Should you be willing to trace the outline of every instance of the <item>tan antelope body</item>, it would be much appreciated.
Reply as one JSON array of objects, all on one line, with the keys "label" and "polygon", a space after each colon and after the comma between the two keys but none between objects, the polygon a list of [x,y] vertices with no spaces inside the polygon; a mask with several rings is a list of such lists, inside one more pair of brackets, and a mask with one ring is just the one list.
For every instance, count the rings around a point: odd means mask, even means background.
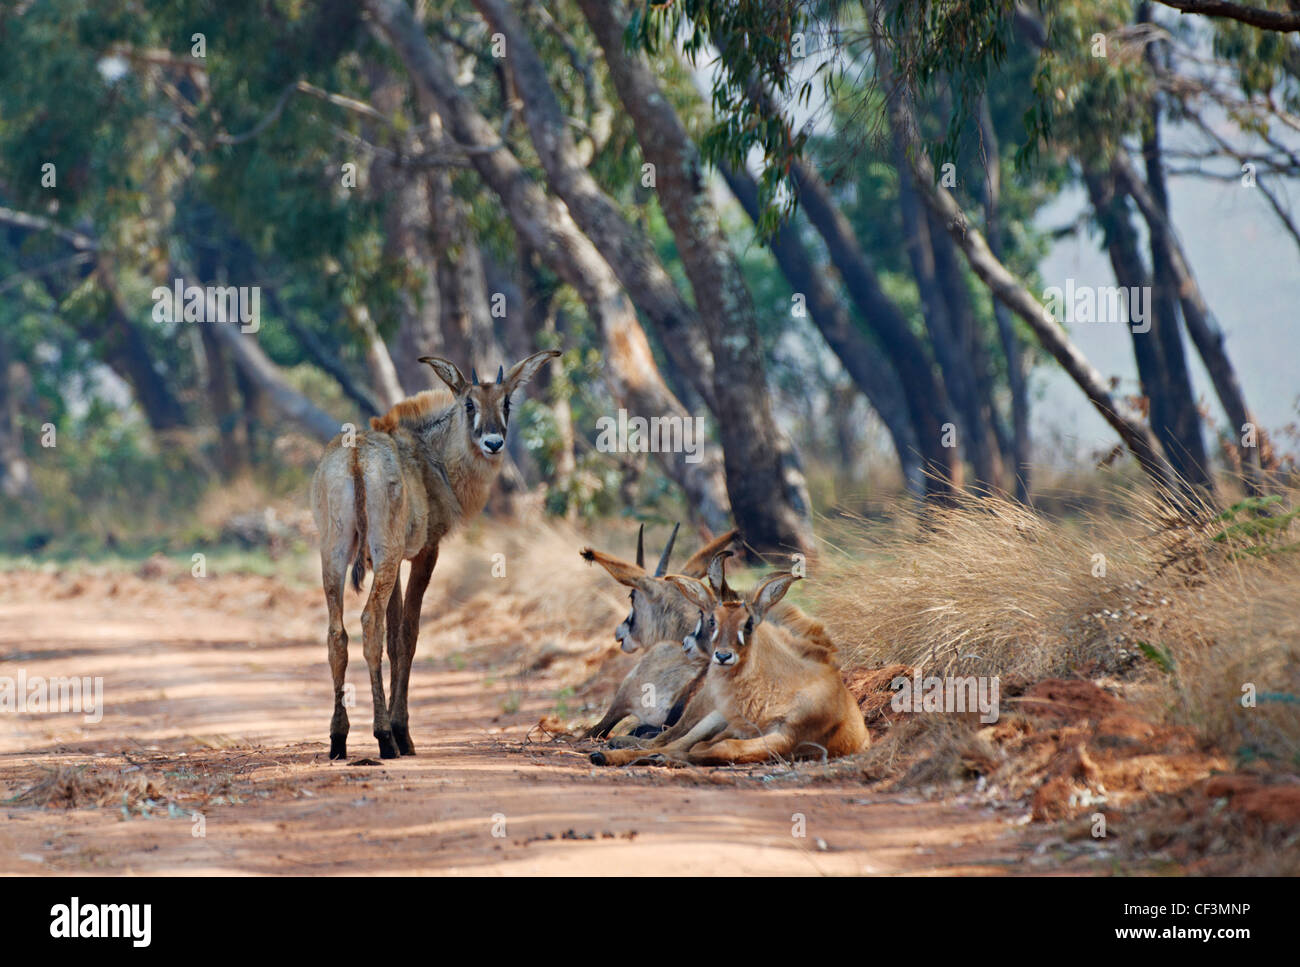
[{"label": "tan antelope body", "polygon": [[[375,576],[362,614],[363,652],[369,671],[374,712],[373,732],[383,758],[415,754],[409,733],[407,700],[411,662],[415,651],[421,605],[444,535],[481,512],[501,465],[509,414],[510,394],[559,352],[551,350],[529,356],[506,373],[502,367],[495,383],[466,380],[454,363],[434,357],[421,357],[447,385],[449,390],[430,390],[399,403],[350,442],[342,434],[329,442],[312,481],[312,507],[321,542],[322,581],[328,609],[328,650],[334,688],[334,711],[330,729],[330,759],[345,758],[349,721],[343,702],[348,640],[343,624],[343,591],[349,564],[358,590],[367,565]],[[382,681],[382,650],[386,638],[390,663],[390,704],[386,703]],[[404,600],[399,579],[401,561],[412,561]]]},{"label": "tan antelope body", "polygon": [[603,765],[674,761],[706,765],[759,762],[774,758],[834,757],[853,754],[866,747],[868,734],[860,711],[822,645],[798,637],[785,627],[765,619],[797,577],[783,573],[767,580],[742,601],[718,601],[706,586],[689,578],[670,578],[692,602],[712,616],[712,656],[701,686],[691,699],[678,722],[641,748],[621,748],[591,754],[592,762]]}]

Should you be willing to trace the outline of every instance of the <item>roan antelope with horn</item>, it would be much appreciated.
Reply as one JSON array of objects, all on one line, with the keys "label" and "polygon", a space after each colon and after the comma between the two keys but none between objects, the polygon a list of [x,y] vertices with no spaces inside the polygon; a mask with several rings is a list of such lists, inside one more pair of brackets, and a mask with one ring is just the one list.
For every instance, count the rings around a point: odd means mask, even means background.
[{"label": "roan antelope with horn", "polygon": [[803,642],[786,628],[767,619],[797,576],[786,573],[771,577],[738,601],[720,601],[708,586],[692,578],[668,577],[699,610],[711,616],[711,658],[703,683],[687,705],[678,722],[643,748],[622,748],[592,753],[591,760],[598,765],[624,765],[639,761],[656,762],[674,761],[705,765],[758,762],[773,758],[834,757],[856,753],[866,747],[868,736],[862,714],[844,684],[835,663],[822,659],[823,647]]},{"label": "roan antelope with horn", "polygon": [[[322,579],[328,611],[328,651],[334,689],[334,710],[330,728],[330,759],[345,759],[349,720],[343,704],[348,639],[343,624],[344,583],[351,564],[353,585],[359,592],[366,567],[375,575],[362,615],[363,653],[368,667],[374,711],[372,728],[382,758],[415,754],[409,732],[407,700],[410,669],[416,646],[422,600],[437,558],[439,543],[455,526],[480,514],[501,466],[513,392],[560,352],[550,349],[527,357],[507,371],[499,367],[495,383],[479,382],[473,369],[468,381],[454,363],[437,357],[422,357],[449,389],[429,390],[400,402],[347,445],[342,434],[329,442],[312,481],[312,506],[321,542]],[[385,639],[390,660],[390,700],[386,703],[382,680],[382,655]],[[402,599],[399,573],[402,560],[412,561],[406,594]]]},{"label": "roan antelope with horn", "polygon": [[[645,571],[644,524],[639,531],[635,564],[586,547],[580,554],[587,561],[601,564],[616,580],[630,588],[631,610],[615,631],[615,637],[624,651],[646,650],[642,659],[623,679],[605,716],[581,737],[602,739],[625,717],[633,714],[638,720],[637,735],[646,735],[674,722],[674,707],[679,713],[687,690],[707,666],[707,655],[684,652],[682,640],[693,623],[696,610],[665,577],[678,529],[675,525],[653,574]],[[738,533],[733,530],[709,541],[683,565],[681,573],[693,577],[703,577],[720,551],[734,541]]]}]

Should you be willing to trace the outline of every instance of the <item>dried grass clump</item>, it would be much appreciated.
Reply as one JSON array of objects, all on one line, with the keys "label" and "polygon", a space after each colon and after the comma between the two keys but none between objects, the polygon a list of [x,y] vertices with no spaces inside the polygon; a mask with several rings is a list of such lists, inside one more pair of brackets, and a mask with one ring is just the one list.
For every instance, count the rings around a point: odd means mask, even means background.
[{"label": "dried grass clump", "polygon": [[[1197,506],[1178,514],[1156,499],[1133,493],[1126,514],[1057,522],[1001,498],[966,498],[931,515],[926,524],[858,522],[839,538],[808,588],[816,612],[840,644],[846,668],[900,664],[918,666],[924,674],[999,675],[1032,681],[1052,676],[1115,677],[1131,684],[1154,718],[1190,726],[1238,760],[1261,759],[1294,771],[1300,762],[1300,510],[1286,510],[1286,499],[1245,500],[1223,510]],[[1243,695],[1254,699],[1254,707],[1243,707]]]},{"label": "dried grass clump", "polygon": [[927,674],[1015,674],[1033,677],[1065,673],[1092,661],[1114,666],[1119,660],[1112,635],[1089,620],[1116,600],[1120,586],[1152,571],[1151,555],[1108,520],[1065,525],[1047,520],[1022,505],[999,499],[970,497],[952,507],[934,511],[924,526],[901,522],[880,526],[863,522],[825,562],[808,589],[819,618],[825,622],[840,646],[847,666],[898,663],[920,667]]},{"label": "dried grass clump", "polygon": [[60,808],[69,809],[91,807],[120,806],[132,808],[143,802],[167,802],[167,794],[158,787],[156,780],[143,777],[125,777],[116,771],[108,772],[84,765],[76,766],[59,765],[51,769],[44,769],[42,777],[7,801],[12,805],[42,808]]}]

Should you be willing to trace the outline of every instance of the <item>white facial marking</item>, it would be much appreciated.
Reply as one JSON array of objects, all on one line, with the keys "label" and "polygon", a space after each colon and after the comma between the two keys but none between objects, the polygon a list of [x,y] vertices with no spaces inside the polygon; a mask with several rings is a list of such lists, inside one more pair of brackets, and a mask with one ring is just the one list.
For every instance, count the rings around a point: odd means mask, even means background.
[{"label": "white facial marking", "polygon": [[720,628],[715,627],[715,628],[710,638],[711,642],[716,642],[719,636]]},{"label": "white facial marking", "polygon": [[737,632],[739,644],[743,646],[745,644],[744,629],[739,627]]}]

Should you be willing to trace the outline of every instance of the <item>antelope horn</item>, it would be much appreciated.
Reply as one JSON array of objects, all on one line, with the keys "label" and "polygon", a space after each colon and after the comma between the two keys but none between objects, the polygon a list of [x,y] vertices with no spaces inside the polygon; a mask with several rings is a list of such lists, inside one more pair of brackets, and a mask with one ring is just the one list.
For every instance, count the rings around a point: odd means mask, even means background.
[{"label": "antelope horn", "polygon": [[636,557],[636,563],[638,567],[644,568],[644,548],[643,544],[644,522],[639,527]]},{"label": "antelope horn", "polygon": [[471,367],[471,383],[477,386],[478,382],[476,371],[474,367]]},{"label": "antelope horn", "polygon": [[727,584],[725,572],[725,561],[734,554],[729,550],[723,550],[713,556],[708,568],[707,577],[715,592],[726,601],[726,595],[731,591]]},{"label": "antelope horn", "polygon": [[666,572],[670,555],[681,523],[676,523],[664,550],[654,575],[656,577],[662,577]]},{"label": "antelope horn", "polygon": [[496,381],[498,385],[502,384],[504,375],[504,370],[503,365],[499,365],[498,375]]}]

